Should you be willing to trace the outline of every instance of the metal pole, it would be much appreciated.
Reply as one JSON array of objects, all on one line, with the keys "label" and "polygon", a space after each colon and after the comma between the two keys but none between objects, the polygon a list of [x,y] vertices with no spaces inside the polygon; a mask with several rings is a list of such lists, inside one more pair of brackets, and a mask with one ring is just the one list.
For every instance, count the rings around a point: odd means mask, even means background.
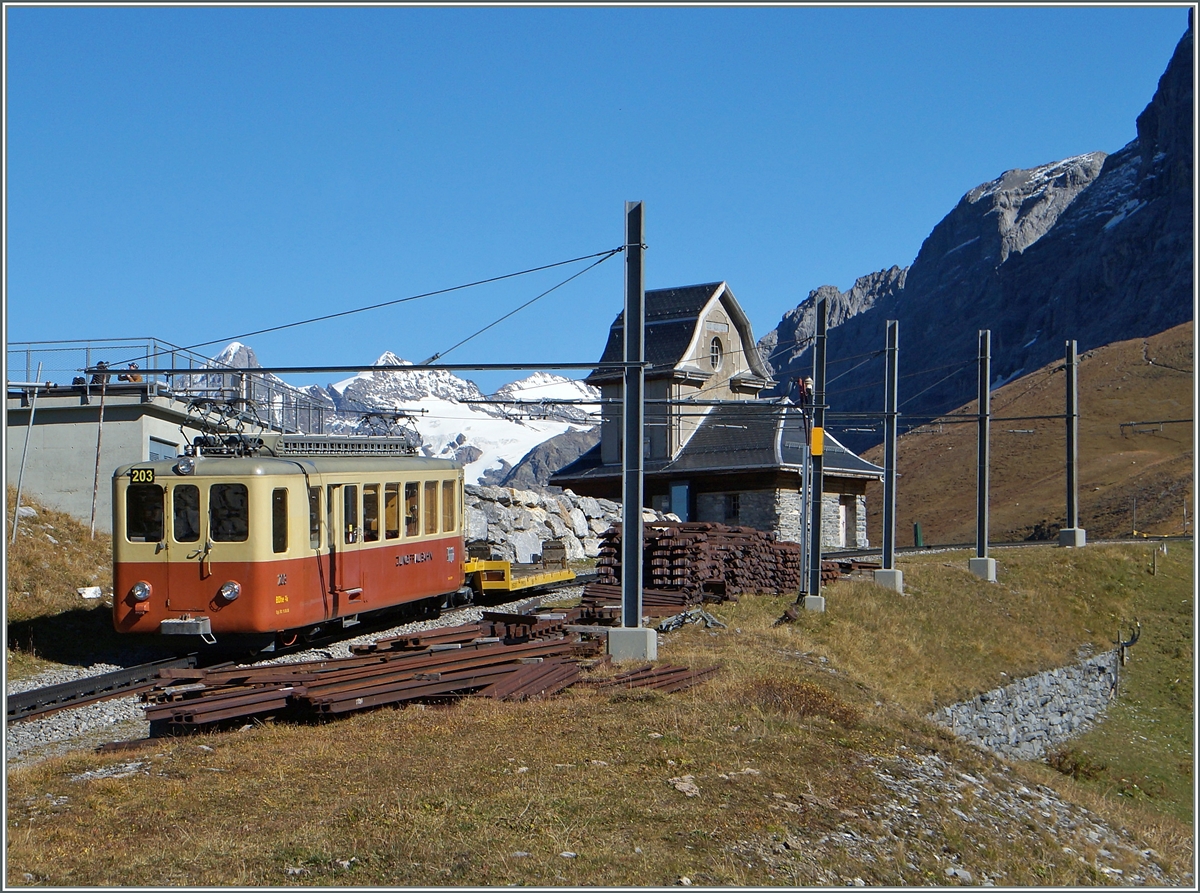
[{"label": "metal pole", "polygon": [[93,492],[91,511],[91,522],[90,527],[91,539],[95,539],[96,510],[97,506],[103,429],[103,419],[108,373],[103,373],[101,377],[101,390],[99,408],[98,433]]},{"label": "metal pole", "polygon": [[626,202],[626,261],[624,327],[624,361],[638,364],[624,368],[622,452],[623,457],[622,558],[622,627],[640,629],[642,614],[643,548],[642,511],[643,496],[644,384],[644,325],[645,321],[643,256],[644,252],[644,210],[642,202]]},{"label": "metal pole", "polygon": [[29,444],[32,435],[38,390],[37,381],[41,377],[42,363],[39,361],[30,404],[30,413],[26,437],[23,447],[16,492],[16,500],[14,512],[12,538],[11,542],[15,544],[20,513],[23,478]]},{"label": "metal pole", "polygon": [[823,454],[826,359],[827,301],[821,297],[816,304],[816,334],[814,348],[813,424],[810,451],[812,458],[812,471],[810,482],[812,512],[811,510],[809,589],[810,597],[819,596],[821,591],[820,580],[821,569],[823,478]]},{"label": "metal pole", "polygon": [[885,417],[885,457],[884,461],[885,475],[883,497],[882,568],[886,570],[894,569],[896,495],[896,460],[898,416],[898,320],[888,320],[886,326]]},{"label": "metal pole", "polygon": [[1066,526],[1073,529],[1078,527],[1078,468],[1077,464],[1078,450],[1078,402],[1077,379],[1078,358],[1076,340],[1071,340],[1066,342],[1066,498]]},{"label": "metal pole", "polygon": [[[801,546],[801,568],[808,569],[808,528],[810,489],[811,465],[811,457],[807,448],[802,466],[802,477],[801,494],[802,498],[800,534]],[[806,570],[800,576],[799,596],[798,600],[802,602],[804,596],[808,594],[808,575]],[[806,441],[810,440],[809,436],[807,412],[802,409],[802,423],[805,427]]]},{"label": "metal pole", "polygon": [[978,425],[977,505],[976,558],[988,558],[989,513],[988,506],[990,442],[990,330],[979,330],[978,378],[978,402],[979,406]]}]

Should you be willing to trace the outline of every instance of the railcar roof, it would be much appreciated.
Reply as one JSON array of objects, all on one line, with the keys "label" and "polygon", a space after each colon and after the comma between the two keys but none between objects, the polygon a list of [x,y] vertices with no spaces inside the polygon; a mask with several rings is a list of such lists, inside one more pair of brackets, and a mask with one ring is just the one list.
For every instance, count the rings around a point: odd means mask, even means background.
[{"label": "railcar roof", "polygon": [[181,481],[191,478],[243,476],[290,475],[306,472],[310,474],[385,473],[395,474],[458,471],[463,467],[453,460],[418,457],[349,457],[335,456],[283,458],[267,457],[209,457],[196,458],[194,472],[189,475],[178,475],[173,470],[178,459],[171,459],[133,463],[120,466],[113,472],[116,478],[127,476],[132,468],[151,468],[157,476],[168,477]]}]

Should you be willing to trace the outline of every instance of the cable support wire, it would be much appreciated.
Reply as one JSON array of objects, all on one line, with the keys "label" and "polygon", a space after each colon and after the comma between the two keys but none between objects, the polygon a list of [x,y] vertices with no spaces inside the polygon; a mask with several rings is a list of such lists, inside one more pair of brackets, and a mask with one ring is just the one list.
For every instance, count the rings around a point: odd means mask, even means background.
[{"label": "cable support wire", "polygon": [[593,269],[624,249],[619,247],[604,254],[591,264],[529,300],[443,351],[436,353],[424,362],[427,364],[432,363],[441,357],[468,342],[546,296]]},{"label": "cable support wire", "polygon": [[967,367],[975,365],[977,361],[974,358],[961,364],[953,371],[916,394],[909,397],[900,404],[901,407],[953,377]]},{"label": "cable support wire", "polygon": [[[625,245],[608,250],[479,280],[357,308],[270,327],[231,336],[193,344],[178,350],[190,350],[251,337],[374,310],[510,279],[553,268],[596,258],[601,259],[587,268],[583,272],[610,257],[625,250]],[[148,360],[171,353],[171,351],[159,351],[146,358]],[[126,365],[128,361],[120,361],[110,364],[110,368]],[[140,356],[131,359],[137,360]]]}]

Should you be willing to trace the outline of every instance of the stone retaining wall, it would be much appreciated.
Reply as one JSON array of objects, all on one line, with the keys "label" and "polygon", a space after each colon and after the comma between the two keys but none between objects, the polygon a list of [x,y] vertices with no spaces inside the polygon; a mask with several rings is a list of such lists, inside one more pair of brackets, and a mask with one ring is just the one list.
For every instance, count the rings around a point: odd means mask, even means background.
[{"label": "stone retaining wall", "polygon": [[[609,500],[578,496],[568,489],[559,494],[544,494],[513,488],[467,484],[464,489],[466,506],[464,521],[464,533],[467,544],[486,542],[491,545],[493,558],[526,563],[542,551],[542,540],[556,539],[564,543],[568,560],[578,560],[599,555],[599,536],[613,524],[621,521],[621,505]],[[664,516],[643,512],[656,519]]]},{"label": "stone retaining wall", "polygon": [[1116,694],[1118,667],[1117,651],[1109,651],[1073,665],[1044,672],[980,695],[968,701],[941,708],[930,718],[964,739],[1010,759],[1035,760],[1091,727],[1099,718]]}]

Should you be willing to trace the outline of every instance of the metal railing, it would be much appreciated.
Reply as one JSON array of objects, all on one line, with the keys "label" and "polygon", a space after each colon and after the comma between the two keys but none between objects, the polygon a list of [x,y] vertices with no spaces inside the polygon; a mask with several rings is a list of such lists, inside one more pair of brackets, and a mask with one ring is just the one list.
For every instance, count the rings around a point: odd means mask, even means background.
[{"label": "metal railing", "polygon": [[[6,349],[8,376],[11,381],[21,376],[25,383],[31,382],[35,369],[42,364],[41,382],[64,387],[77,386],[94,387],[82,370],[95,367],[102,362],[109,366],[109,382],[122,384],[121,375],[129,375],[131,364],[137,364],[142,387],[184,400],[204,400],[222,403],[235,402],[247,415],[267,428],[292,433],[325,433],[327,408],[298,389],[271,376],[227,371],[228,366],[192,351],[155,338],[118,338],[72,341],[9,342]],[[148,368],[177,369],[181,371],[150,374],[140,371]],[[203,369],[211,371],[196,374],[190,370]]]}]

